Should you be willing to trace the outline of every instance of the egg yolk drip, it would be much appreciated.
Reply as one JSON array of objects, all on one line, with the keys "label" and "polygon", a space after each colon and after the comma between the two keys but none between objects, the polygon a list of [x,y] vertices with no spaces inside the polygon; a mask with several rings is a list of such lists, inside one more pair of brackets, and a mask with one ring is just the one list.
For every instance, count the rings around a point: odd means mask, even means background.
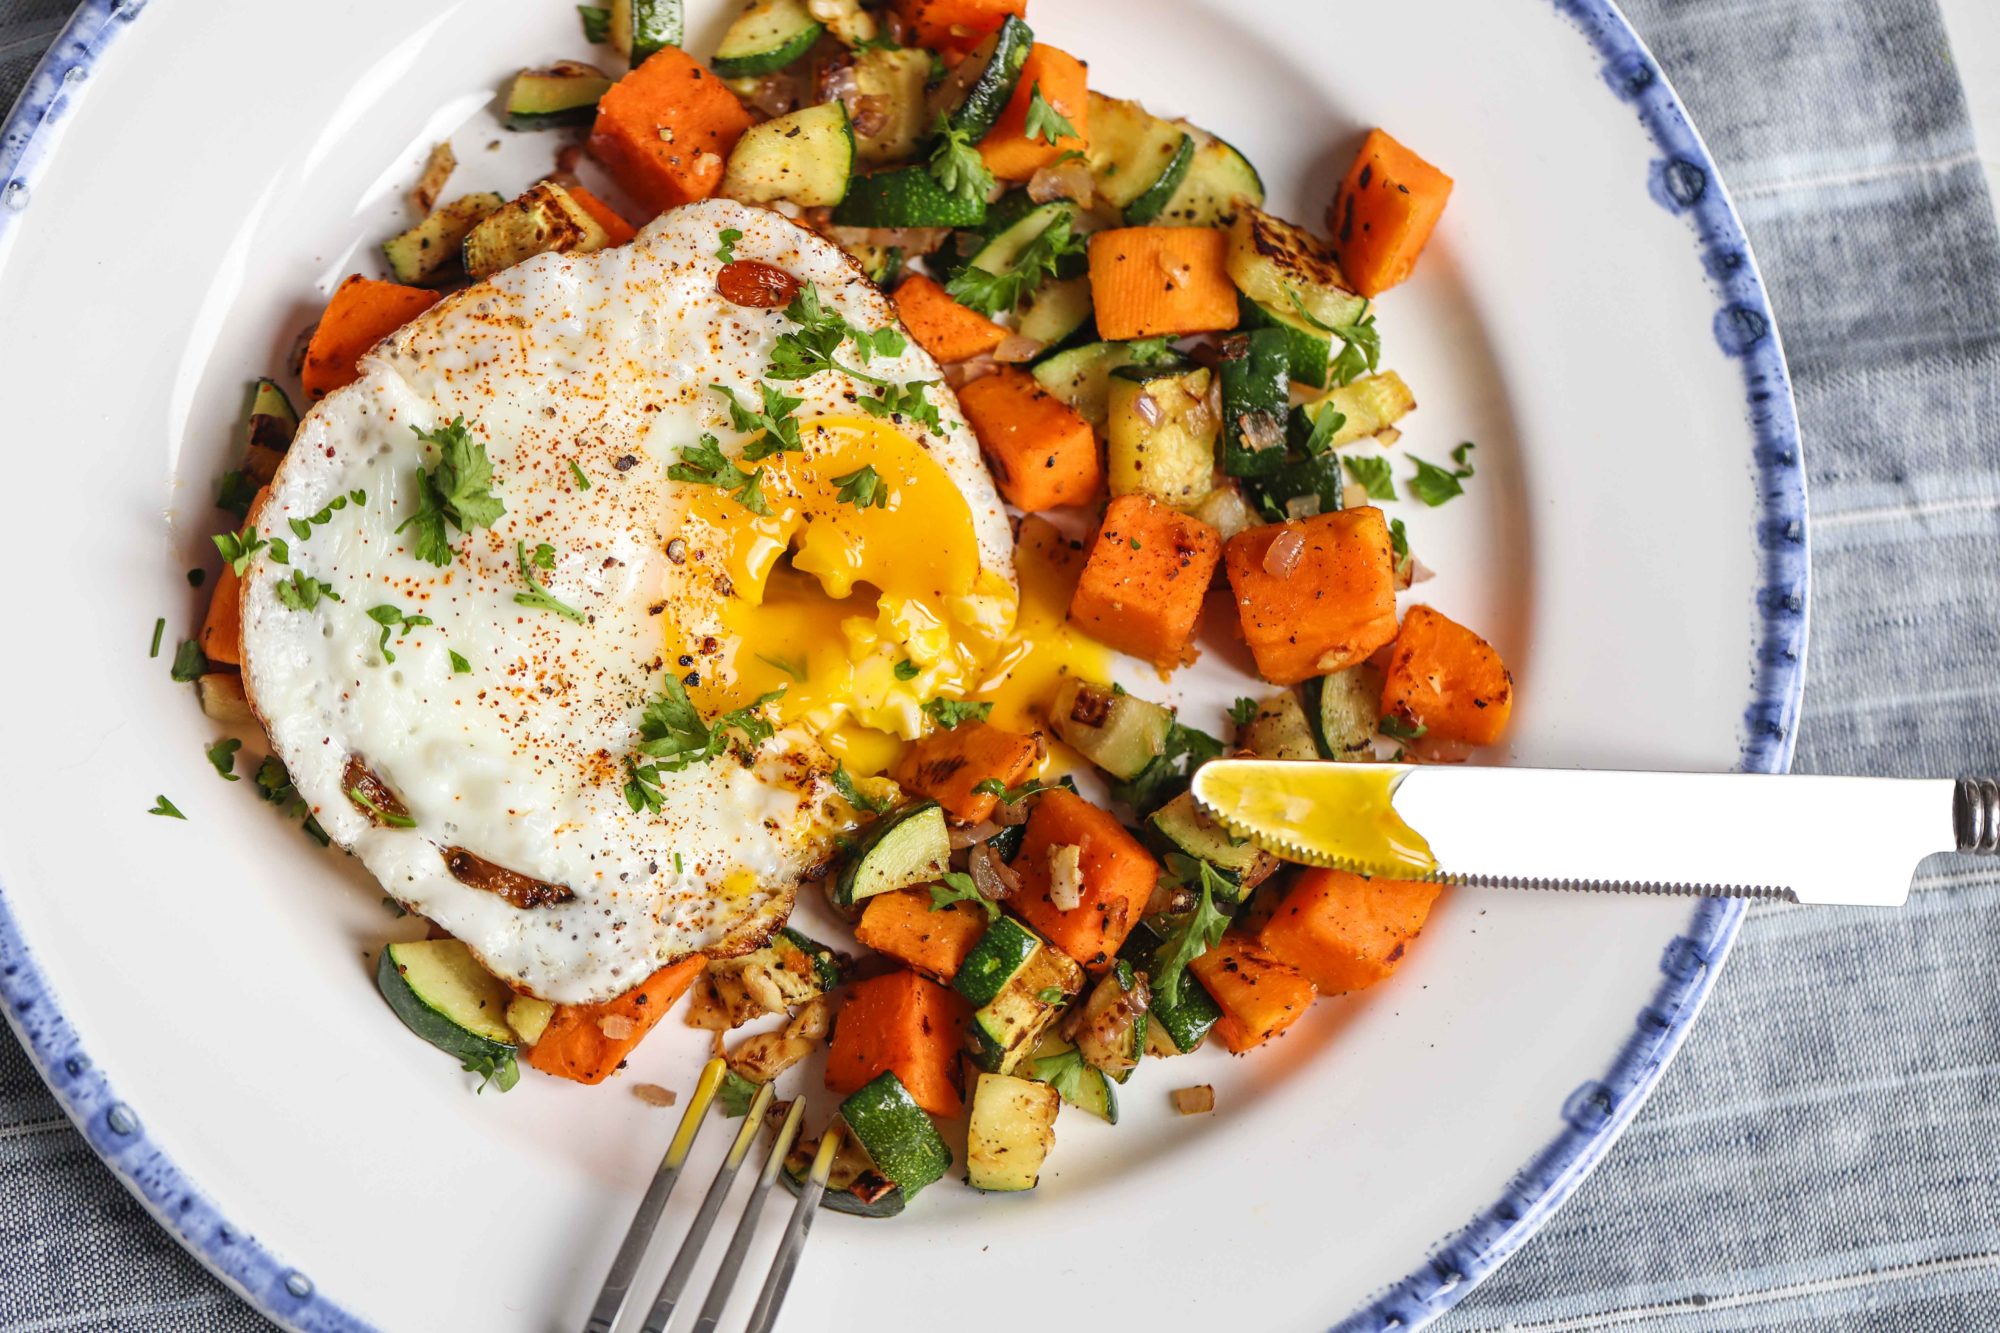
[{"label": "egg yolk drip", "polygon": [[[855,773],[881,772],[928,724],[922,705],[938,697],[990,699],[994,725],[1028,732],[1044,725],[1046,704],[1064,674],[1108,680],[1109,652],[1066,626],[1066,608],[1082,555],[1045,521],[1028,519],[1017,552],[1018,593],[981,565],[971,508],[943,468],[917,443],[880,420],[833,416],[802,428],[800,449],[763,458],[761,491],[768,514],[757,514],[721,488],[701,488],[691,499],[683,539],[704,545],[727,575],[729,591],[719,610],[721,634],[692,636],[685,625],[670,632],[670,660],[692,668],[688,694],[704,715],[713,716],[782,690],[771,711],[781,723],[804,722]],[[858,503],[868,482],[856,478],[864,467],[874,469],[875,503]]]}]

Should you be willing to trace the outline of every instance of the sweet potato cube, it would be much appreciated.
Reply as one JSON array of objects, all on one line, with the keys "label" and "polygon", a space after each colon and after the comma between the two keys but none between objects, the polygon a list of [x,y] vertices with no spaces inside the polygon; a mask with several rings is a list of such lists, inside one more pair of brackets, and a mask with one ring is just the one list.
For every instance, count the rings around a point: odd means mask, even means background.
[{"label": "sweet potato cube", "polygon": [[[1231,539],[1224,555],[1244,634],[1262,676],[1274,684],[1288,685],[1343,669],[1365,659],[1395,638],[1394,566],[1390,532],[1381,510],[1366,506],[1250,529]],[[1295,560],[1267,561],[1267,554],[1278,540],[1302,543]]]},{"label": "sweet potato cube", "polygon": [[1367,878],[1334,869],[1308,868],[1295,879],[1257,935],[1260,943],[1274,956],[1305,974],[1323,995],[1363,989],[1391,975],[1422,928],[1442,888],[1437,883]]},{"label": "sweet potato cube", "polygon": [[935,907],[927,889],[909,889],[874,895],[869,900],[854,934],[860,944],[900,961],[916,971],[941,982],[950,982],[987,927],[988,915],[979,905],[958,901],[942,908]]},{"label": "sweet potato cube", "polygon": [[566,186],[569,197],[595,220],[606,234],[606,245],[613,246],[624,245],[636,237],[636,229],[623,217],[597,196],[580,185]]},{"label": "sweet potato cube", "polygon": [[900,786],[937,801],[954,818],[973,825],[991,816],[997,799],[993,794],[974,790],[979,784],[997,779],[1005,788],[1019,785],[1040,763],[1043,748],[1039,737],[1010,732],[981,721],[971,721],[951,729],[939,728],[915,743],[905,755],[895,774]]},{"label": "sweet potato cube", "polygon": [[968,1014],[966,1003],[956,992],[912,971],[900,971],[853,983],[847,1000],[837,1016],[825,1072],[827,1087],[842,1097],[853,1093],[883,1072],[893,1071],[920,1107],[932,1114],[949,1117],[959,1115],[963,1104],[962,1077],[958,1055]]},{"label": "sweet potato cube", "polygon": [[1148,495],[1136,494],[1113,498],[1090,551],[1069,608],[1070,620],[1110,647],[1169,669],[1192,660],[1191,638],[1222,548],[1220,534],[1211,526],[1159,503]]},{"label": "sweet potato cube", "polygon": [[1496,650],[1479,635],[1427,606],[1415,606],[1407,613],[1392,647],[1384,677],[1382,712],[1412,726],[1422,726],[1427,737],[1487,746],[1498,740],[1510,719],[1512,696],[1511,675]]},{"label": "sweet potato cube", "polygon": [[[1039,796],[1013,867],[1023,883],[1008,905],[1049,941],[1091,972],[1109,969],[1119,948],[1143,914],[1158,878],[1159,866],[1141,844],[1109,813],[1072,792],[1054,789]],[[1078,905],[1065,911],[1052,901],[1051,851],[1062,846],[1078,847],[1083,891]]]},{"label": "sweet potato cube", "polygon": [[[1025,181],[1067,152],[1081,152],[1088,144],[1086,66],[1074,56],[1043,43],[1034,44],[1024,62],[1009,103],[977,148],[989,169],[1000,180]],[[1074,136],[1064,135],[1052,143],[1039,134],[1027,134],[1027,114],[1038,90],[1044,102],[1078,131]]]},{"label": "sweet potato cube", "polygon": [[1030,374],[1011,366],[967,383],[958,393],[960,405],[979,442],[1003,497],[1027,513],[1091,502],[1102,487],[1104,472],[1097,441],[1089,423],[1066,404],[1047,392]]},{"label": "sweet potato cube", "polygon": [[616,999],[594,1004],[557,1006],[546,1029],[528,1054],[529,1064],[546,1073],[588,1084],[600,1083],[617,1069],[702,972],[707,960],[698,954],[659,969],[637,987]]},{"label": "sweet potato cube", "polygon": [[1329,209],[1328,226],[1334,235],[1341,269],[1359,293],[1370,298],[1408,278],[1444,210],[1453,185],[1452,179],[1379,128],[1371,131]]},{"label": "sweet potato cube", "polygon": [[301,370],[301,382],[309,397],[316,400],[359,379],[358,360],[374,346],[440,299],[437,292],[366,278],[357,274],[348,276],[336,290],[309,342]]},{"label": "sweet potato cube", "polygon": [[909,26],[911,45],[941,50],[964,52],[972,49],[985,37],[998,29],[1009,15],[1025,19],[1028,0],[896,0],[895,8]]},{"label": "sweet potato cube", "polygon": [[940,363],[952,363],[993,351],[1008,336],[1005,328],[950,297],[943,286],[920,274],[913,274],[902,281],[891,296],[898,315],[911,337]]},{"label": "sweet potato cube", "polygon": [[1274,956],[1252,937],[1234,930],[1225,933],[1218,945],[1189,964],[1189,968],[1223,1011],[1214,1030],[1232,1053],[1245,1053],[1283,1032],[1305,1012],[1315,997],[1315,985],[1305,974]]},{"label": "sweet potato cube", "polygon": [[677,47],[665,47],[616,82],[600,99],[588,149],[627,193],[654,213],[713,195],[723,179],[726,161],[740,136],[752,125],[752,116],[729,88],[704,64]]},{"label": "sweet potato cube", "polygon": [[241,580],[230,565],[224,564],[220,569],[199,636],[201,650],[210,662],[240,666],[242,657]]},{"label": "sweet potato cube", "polygon": [[1213,228],[1147,226],[1102,230],[1091,237],[1088,252],[1089,276],[1099,336],[1109,340],[1127,340],[1161,335],[1175,336],[1234,328],[1238,321],[1237,289],[1226,271],[1227,233]]}]

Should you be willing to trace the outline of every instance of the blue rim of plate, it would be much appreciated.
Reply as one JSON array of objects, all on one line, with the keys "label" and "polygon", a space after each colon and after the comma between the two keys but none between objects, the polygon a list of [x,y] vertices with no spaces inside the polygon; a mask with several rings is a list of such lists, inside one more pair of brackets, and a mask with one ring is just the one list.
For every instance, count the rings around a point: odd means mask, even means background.
[{"label": "blue rim of plate", "polygon": [[[1646,185],[1656,202],[1688,221],[1717,303],[1712,331],[1722,351],[1740,364],[1755,443],[1753,463],[1762,509],[1755,534],[1763,561],[1756,608],[1762,632],[1751,669],[1752,699],[1745,711],[1740,768],[1777,773],[1790,766],[1804,677],[1808,564],[1805,480],[1789,378],[1771,307],[1742,227],[1710,155],[1651,54],[1611,0],[1546,0],[1591,43],[1609,92],[1640,118],[1658,152]],[[1589,1173],[1635,1114],[1689,1030],[1737,933],[1745,907],[1740,900],[1702,900],[1661,958],[1662,983],[1607,1072],[1577,1087],[1561,1105],[1557,1135],[1511,1181],[1501,1199],[1435,1248],[1426,1264],[1341,1320],[1334,1333],[1415,1329],[1454,1305],[1533,1234]],[[142,1123],[84,1051],[37,968],[0,887],[0,1006],[58,1102],[116,1177],[180,1243],[263,1314],[300,1333],[368,1333],[370,1326],[318,1291],[310,1279],[230,1222],[147,1134]],[[32,201],[32,188],[96,60],[145,8],[148,0],[84,0],[38,65],[0,131],[0,247]]]}]

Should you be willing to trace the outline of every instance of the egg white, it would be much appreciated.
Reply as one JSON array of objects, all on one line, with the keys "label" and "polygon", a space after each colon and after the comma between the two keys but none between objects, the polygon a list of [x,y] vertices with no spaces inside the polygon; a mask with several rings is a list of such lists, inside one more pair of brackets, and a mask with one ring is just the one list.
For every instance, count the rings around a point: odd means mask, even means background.
[{"label": "egg white", "polygon": [[[643,705],[661,695],[669,618],[710,598],[666,552],[693,489],[666,472],[704,430],[739,450],[717,383],[753,402],[776,337],[794,326],[781,313],[730,305],[715,289],[721,231],[735,228],[734,257],[766,261],[818,286],[823,301],[861,329],[896,323],[892,306],[831,243],[768,210],[713,199],[664,214],[628,245],[587,255],[541,255],[443,301],[362,358],[361,377],[309,411],[253,522],[288,545],[289,565],[262,550],[247,569],[242,596],[244,683],[279,756],[332,839],[361,858],[395,898],[462,940],[502,979],[553,1002],[609,999],[688,952],[730,953],[753,947],[788,914],[798,887],[827,861],[841,816],[827,780],[832,764],[807,730],[789,728],[748,756],[729,755],[663,778],[664,810],[632,812],[622,791]],[[418,506],[418,475],[436,456],[418,437],[462,415],[487,452],[505,512],[491,527],[452,533],[455,557],[444,569],[416,559],[399,527]],[[971,507],[983,570],[1013,588],[1011,537],[1003,508],[949,389],[937,384],[943,430],[905,427],[956,483]],[[453,877],[441,849],[453,846],[576,895],[570,901],[524,909]],[[405,803],[415,828],[382,827],[347,797],[342,778],[355,755]],[[854,394],[875,391],[836,371],[786,387],[804,401],[795,419],[854,414]],[[549,593],[588,616],[587,624],[524,605],[515,543],[554,547],[555,568],[536,572]],[[873,357],[868,372],[897,383],[942,380],[935,362],[912,341],[900,355]],[[297,571],[334,589],[308,611],[285,606],[276,590]],[[287,526],[354,492],[365,492],[299,540]],[[368,611],[386,604],[435,624],[384,631]]]}]

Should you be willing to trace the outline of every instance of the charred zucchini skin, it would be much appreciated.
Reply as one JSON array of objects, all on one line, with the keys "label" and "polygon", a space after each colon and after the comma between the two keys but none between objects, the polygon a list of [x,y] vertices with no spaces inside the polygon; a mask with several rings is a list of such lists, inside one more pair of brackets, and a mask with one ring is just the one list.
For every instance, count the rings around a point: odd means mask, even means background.
[{"label": "charred zucchini skin", "polygon": [[613,82],[599,69],[581,62],[565,61],[544,68],[524,69],[514,78],[506,108],[506,128],[516,131],[530,131],[592,124],[598,102]]},{"label": "charred zucchini skin", "polygon": [[[989,1000],[975,1010],[968,1032],[967,1047],[976,1065],[988,1071],[1009,1074],[1017,1073],[1031,1058],[1038,1042],[1053,1026],[1063,1007],[1081,991],[1086,981],[1080,965],[1059,950],[1037,940],[1038,945]],[[1056,992],[1054,1000],[1043,998],[1048,991]]]},{"label": "charred zucchini skin", "polygon": [[713,68],[722,78],[754,77],[776,72],[806,54],[826,29],[809,14],[803,0],[756,0],[730,25],[710,62]]},{"label": "charred zucchini skin", "polygon": [[994,919],[966,957],[953,979],[953,987],[976,1008],[990,1003],[1044,944],[1035,932],[1008,917]]},{"label": "charred zucchini skin", "polygon": [[[1222,1014],[1219,1007],[1190,971],[1184,974],[1176,1003],[1167,1004],[1156,985],[1152,993],[1149,1018],[1169,1039],[1178,1051],[1185,1053],[1198,1047]],[[1134,928],[1119,956],[1150,977],[1157,975],[1159,955],[1166,940],[1148,921]]]},{"label": "charred zucchini skin", "polygon": [[465,237],[482,221],[505,205],[505,201],[499,194],[484,192],[465,196],[442,205],[411,228],[382,244],[393,278],[407,285],[428,285],[457,272]]},{"label": "charred zucchini skin", "polygon": [[1169,851],[1177,851],[1208,863],[1231,888],[1230,901],[1239,902],[1254,888],[1276,870],[1276,859],[1250,841],[1232,841],[1226,830],[1202,813],[1192,794],[1185,791],[1152,813],[1148,820],[1148,830],[1156,846]]},{"label": "charred zucchini skin", "polygon": [[[1220,459],[1223,472],[1234,477],[1272,476],[1284,462],[1283,435],[1289,400],[1290,357],[1287,339],[1281,331],[1261,328],[1252,331],[1223,358],[1220,369],[1223,405]],[[1259,448],[1246,430],[1246,419],[1265,423],[1275,444]]]},{"label": "charred zucchini skin", "polygon": [[788,200],[805,207],[834,206],[844,199],[851,184],[856,156],[855,140],[845,106],[836,101],[800,109],[752,127],[742,135],[729,157],[721,193],[752,204]]},{"label": "charred zucchini skin", "polygon": [[842,906],[853,907],[878,893],[936,880],[948,868],[950,847],[943,812],[935,801],[920,801],[881,819],[846,864],[836,882],[836,896]]},{"label": "charred zucchini skin", "polygon": [[895,1183],[907,1201],[948,1172],[954,1159],[928,1114],[919,1107],[894,1073],[886,1071],[848,1097],[841,1105],[840,1115],[882,1175]]},{"label": "charred zucchini skin", "polygon": [[446,939],[399,943],[386,946],[379,956],[376,977],[378,988],[394,1014],[419,1037],[464,1062],[495,1062],[514,1055],[514,1037],[504,1018],[509,995],[505,985],[484,972],[461,942]]},{"label": "charred zucchini skin", "polygon": [[610,38],[613,44],[635,67],[666,46],[681,46],[684,34],[684,17],[682,0],[611,0]]},{"label": "charred zucchini skin", "polygon": [[[1031,28],[1018,17],[1009,13],[1001,27],[989,36],[965,60],[976,69],[958,106],[944,108],[949,125],[972,142],[978,142],[989,133],[1010,100],[1034,40]],[[983,56],[984,64],[975,65]]]},{"label": "charred zucchini skin", "polygon": [[835,208],[832,221],[843,226],[899,228],[910,227],[976,227],[987,219],[987,206],[983,198],[947,194],[924,167],[906,167],[859,176],[852,181],[845,199]]},{"label": "charred zucchini skin", "polygon": [[1178,145],[1158,178],[1125,207],[1122,220],[1128,225],[1145,225],[1160,217],[1186,178],[1195,157],[1195,141],[1191,135],[1183,133]]}]

